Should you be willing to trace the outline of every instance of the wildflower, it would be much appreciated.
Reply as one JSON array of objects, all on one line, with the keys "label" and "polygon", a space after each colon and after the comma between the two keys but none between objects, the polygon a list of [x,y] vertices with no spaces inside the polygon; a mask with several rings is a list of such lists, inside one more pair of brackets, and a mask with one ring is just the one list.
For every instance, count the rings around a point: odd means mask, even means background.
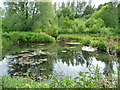
[{"label": "wildflower", "polygon": [[46,84],[51,84],[51,82],[47,82]]}]

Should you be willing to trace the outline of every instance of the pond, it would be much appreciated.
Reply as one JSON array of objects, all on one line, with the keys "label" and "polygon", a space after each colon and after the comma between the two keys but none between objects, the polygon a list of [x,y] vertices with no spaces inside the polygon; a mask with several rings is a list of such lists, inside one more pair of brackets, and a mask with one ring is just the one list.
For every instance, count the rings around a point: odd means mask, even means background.
[{"label": "pond", "polygon": [[70,44],[71,45],[61,44],[56,44],[58,43],[50,44],[45,44],[41,43],[43,44],[38,44],[20,45],[16,45],[8,47],[3,49],[3,58],[0,62],[0,72],[1,70],[0,75],[6,75],[8,74],[12,76],[33,76],[38,78],[36,79],[41,79],[45,76],[44,75],[54,74],[52,73],[56,72],[59,74],[63,73],[62,74],[74,77],[78,76],[78,72],[80,71],[84,72],[88,72],[90,67],[94,67],[90,69],[96,68],[97,64],[100,68],[100,72],[104,73],[104,75],[109,75],[107,74],[117,72],[118,61],[118,57],[111,56],[107,54],[104,52],[93,51],[87,50],[82,50],[83,46],[78,44],[74,45]]}]

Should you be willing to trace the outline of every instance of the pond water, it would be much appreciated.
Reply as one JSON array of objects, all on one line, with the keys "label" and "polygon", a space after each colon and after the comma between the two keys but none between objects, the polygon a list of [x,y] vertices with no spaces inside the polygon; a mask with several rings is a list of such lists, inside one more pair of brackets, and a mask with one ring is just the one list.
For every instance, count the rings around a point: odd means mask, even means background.
[{"label": "pond water", "polygon": [[8,48],[3,49],[3,58],[0,62],[0,75],[6,75],[8,74],[12,76],[35,76],[40,79],[45,75],[53,74],[53,72],[57,72],[59,74],[63,73],[62,74],[74,77],[78,76],[78,72],[80,71],[84,72],[88,72],[90,67],[94,67],[90,69],[96,68],[97,64],[100,68],[100,72],[104,73],[104,75],[108,75],[106,74],[111,73],[117,72],[118,61],[118,57],[109,56],[109,55],[104,52],[100,52],[91,50],[87,50],[87,51],[82,50],[83,45],[74,45],[56,44],[31,44],[29,45],[19,45],[7,47]]}]

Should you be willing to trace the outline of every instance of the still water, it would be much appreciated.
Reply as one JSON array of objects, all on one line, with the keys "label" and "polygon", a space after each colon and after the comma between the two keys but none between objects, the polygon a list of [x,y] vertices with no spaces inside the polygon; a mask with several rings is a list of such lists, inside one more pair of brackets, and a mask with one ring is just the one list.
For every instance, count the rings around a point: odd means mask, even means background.
[{"label": "still water", "polygon": [[8,74],[14,76],[27,76],[27,75],[31,76],[35,76],[41,78],[45,75],[53,74],[53,72],[57,72],[59,74],[63,73],[62,74],[74,77],[78,76],[78,72],[82,71],[83,72],[89,72],[89,68],[92,67],[91,69],[93,69],[98,65],[100,68],[100,72],[105,74],[106,76],[108,73],[112,73],[117,72],[118,62],[118,57],[111,56],[107,54],[104,52],[92,51],[88,50],[86,51],[82,50],[83,45],[74,45],[56,44],[31,44],[29,45],[23,45],[11,46],[3,49],[3,58],[0,62],[0,75],[6,75]]}]

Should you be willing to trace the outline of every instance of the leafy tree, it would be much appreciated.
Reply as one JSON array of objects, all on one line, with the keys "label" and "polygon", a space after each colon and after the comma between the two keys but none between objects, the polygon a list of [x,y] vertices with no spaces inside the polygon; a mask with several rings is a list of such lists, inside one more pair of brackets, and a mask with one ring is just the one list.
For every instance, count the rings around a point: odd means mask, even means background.
[{"label": "leafy tree", "polygon": [[88,19],[85,23],[86,27],[89,28],[89,32],[92,33],[96,33],[100,32],[101,28],[104,27],[104,22],[101,18],[95,19],[96,18],[92,18]]},{"label": "leafy tree", "polygon": [[117,27],[118,25],[118,21],[117,23],[118,19],[118,10],[116,6],[115,8],[112,2],[111,2],[109,3],[108,3],[102,6],[101,9],[100,9],[94,13],[92,17],[97,18],[95,19],[99,18],[103,19],[105,23],[106,27]]},{"label": "leafy tree", "polygon": [[77,4],[75,12],[76,11],[75,17],[77,18],[81,16],[82,16],[84,9],[86,5],[86,2],[77,1]]},{"label": "leafy tree", "polygon": [[94,13],[95,9],[94,11],[94,7],[87,5],[84,10],[83,15],[83,16],[86,15]]},{"label": "leafy tree", "polygon": [[31,28],[31,24],[30,26],[31,22],[30,24],[31,20],[31,17],[28,15],[29,11],[28,2],[6,2],[4,3],[6,7],[5,10],[6,8],[5,17],[3,19],[3,31],[29,31]]}]

